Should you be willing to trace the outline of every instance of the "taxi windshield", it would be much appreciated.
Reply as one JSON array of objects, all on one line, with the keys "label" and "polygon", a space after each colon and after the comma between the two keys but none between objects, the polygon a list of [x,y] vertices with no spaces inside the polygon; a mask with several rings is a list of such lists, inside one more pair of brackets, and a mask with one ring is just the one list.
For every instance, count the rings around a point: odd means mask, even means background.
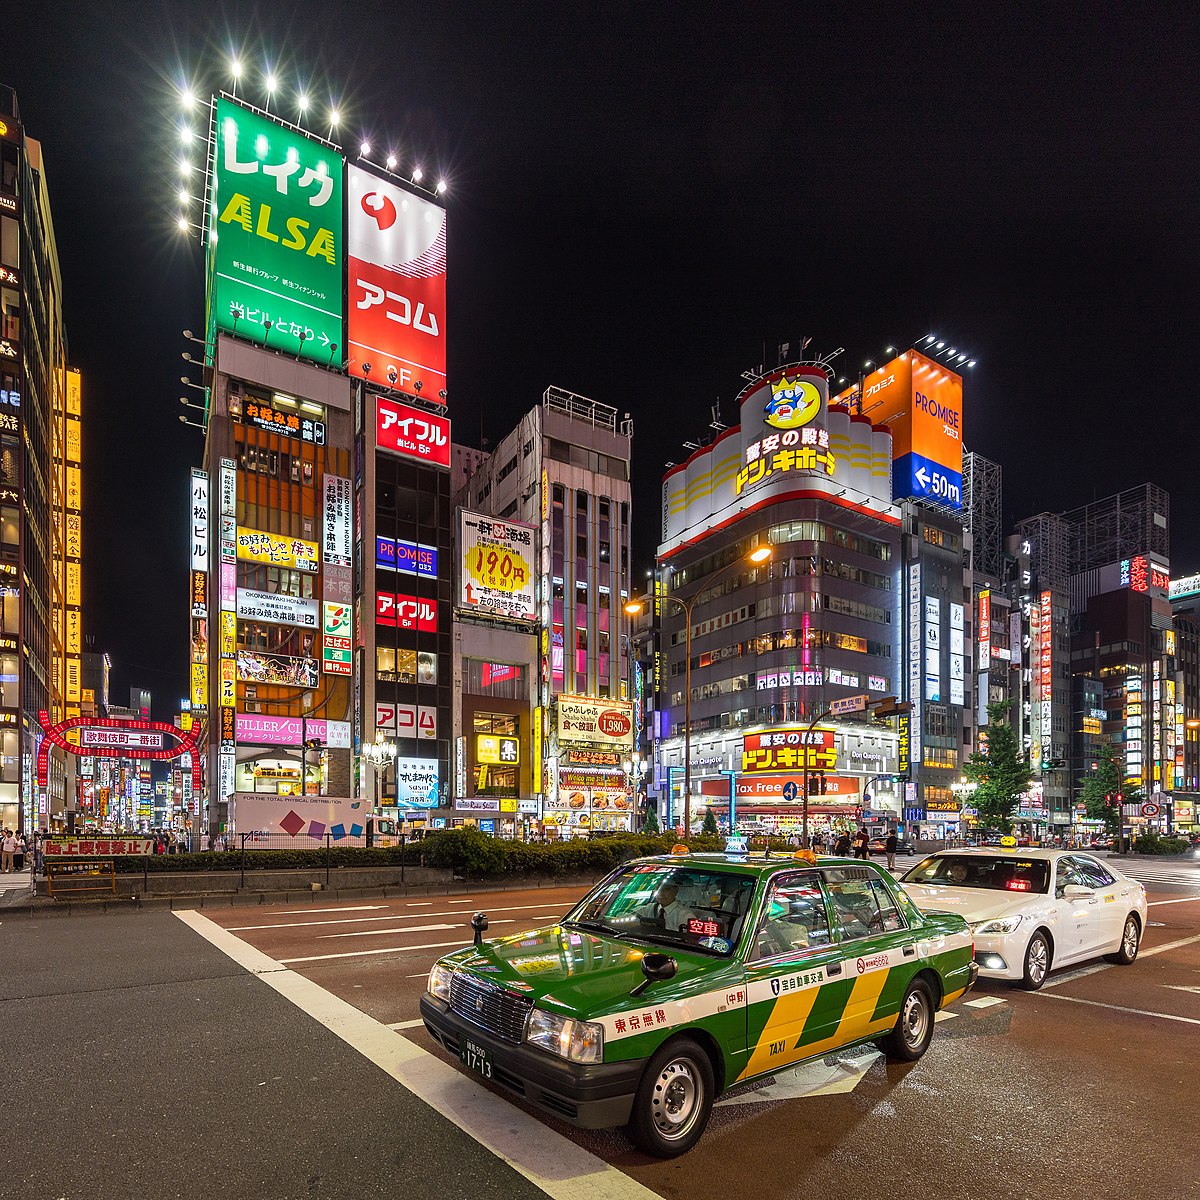
[{"label": "taxi windshield", "polygon": [[641,864],[628,867],[601,884],[570,913],[564,922],[631,939],[678,946],[723,956],[731,955],[738,941],[754,891],[754,877],[689,865]]},{"label": "taxi windshield", "polygon": [[1013,855],[963,855],[945,854],[933,856],[916,865],[903,876],[903,883],[1045,894],[1048,890],[1049,862],[1043,859],[1020,858]]}]

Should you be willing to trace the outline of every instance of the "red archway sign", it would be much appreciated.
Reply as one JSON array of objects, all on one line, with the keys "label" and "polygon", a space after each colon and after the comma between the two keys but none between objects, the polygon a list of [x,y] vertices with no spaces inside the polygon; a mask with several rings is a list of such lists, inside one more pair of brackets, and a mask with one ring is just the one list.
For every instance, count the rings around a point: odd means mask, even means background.
[{"label": "red archway sign", "polygon": [[[198,794],[201,786],[201,750],[198,740],[199,724],[186,733],[170,723],[123,718],[73,717],[49,726],[49,712],[41,711],[38,717],[45,731],[37,754],[37,788],[42,793],[48,788],[49,753],[52,746],[77,756],[170,760],[190,752],[193,789]],[[80,745],[68,741],[65,735],[72,730],[80,730]],[[174,738],[178,744],[168,747],[166,737]]]}]

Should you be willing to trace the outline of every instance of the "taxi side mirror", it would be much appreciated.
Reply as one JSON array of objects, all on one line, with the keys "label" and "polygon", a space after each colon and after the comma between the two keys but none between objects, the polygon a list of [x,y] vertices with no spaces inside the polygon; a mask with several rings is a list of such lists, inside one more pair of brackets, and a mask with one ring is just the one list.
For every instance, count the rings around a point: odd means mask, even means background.
[{"label": "taxi side mirror", "polygon": [[659,953],[652,952],[644,955],[641,961],[641,968],[645,979],[631,991],[630,996],[638,996],[653,982],[659,982],[669,980],[676,975],[678,967],[677,961],[672,957]]},{"label": "taxi side mirror", "polygon": [[1085,886],[1074,884],[1067,884],[1063,889],[1063,894],[1066,899],[1077,899],[1094,896],[1094,889]]}]

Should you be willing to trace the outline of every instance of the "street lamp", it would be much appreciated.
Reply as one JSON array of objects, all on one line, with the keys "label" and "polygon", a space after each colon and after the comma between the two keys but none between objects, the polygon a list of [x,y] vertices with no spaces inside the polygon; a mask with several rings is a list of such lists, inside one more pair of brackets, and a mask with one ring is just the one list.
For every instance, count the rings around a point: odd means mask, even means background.
[{"label": "street lamp", "polygon": [[398,744],[378,731],[374,742],[362,744],[362,754],[375,769],[375,801],[374,808],[380,809],[382,796],[382,777],[388,764],[396,759],[398,752]]},{"label": "street lamp", "polygon": [[[684,837],[690,835],[691,765],[690,742],[690,689],[692,618],[693,609],[702,591],[711,588],[718,578],[735,568],[749,564],[760,567],[773,556],[773,546],[764,543],[728,564],[713,575],[704,577],[701,588],[686,600],[668,592],[653,599],[674,603],[682,610],[685,620],[685,703],[684,726]],[[648,600],[631,599],[625,606],[626,612],[632,615],[639,613]]]},{"label": "street lamp", "polygon": [[[649,765],[648,761],[644,760],[639,751],[634,750],[630,759],[624,761],[623,767],[630,781],[632,796],[631,805],[635,820],[639,811],[641,788],[641,780]],[[634,828],[631,832],[638,832]]]}]

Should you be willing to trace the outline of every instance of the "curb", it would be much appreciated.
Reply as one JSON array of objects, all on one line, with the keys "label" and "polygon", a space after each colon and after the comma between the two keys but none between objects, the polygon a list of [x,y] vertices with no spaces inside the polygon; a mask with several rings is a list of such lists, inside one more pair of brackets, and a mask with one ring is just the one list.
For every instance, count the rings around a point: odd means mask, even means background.
[{"label": "curb", "polygon": [[119,899],[58,901],[42,898],[34,902],[0,908],[0,917],[59,918],[74,916],[98,916],[112,913],[133,914],[144,912],[243,907],[332,904],[357,899],[393,899],[411,896],[488,894],[509,891],[524,891],[536,888],[559,889],[588,887],[605,877],[605,873],[590,877],[547,878],[495,881],[475,881],[457,880],[451,883],[380,886],[376,888],[350,888],[325,890],[231,893],[200,893],[192,895],[161,896],[137,894]]}]

